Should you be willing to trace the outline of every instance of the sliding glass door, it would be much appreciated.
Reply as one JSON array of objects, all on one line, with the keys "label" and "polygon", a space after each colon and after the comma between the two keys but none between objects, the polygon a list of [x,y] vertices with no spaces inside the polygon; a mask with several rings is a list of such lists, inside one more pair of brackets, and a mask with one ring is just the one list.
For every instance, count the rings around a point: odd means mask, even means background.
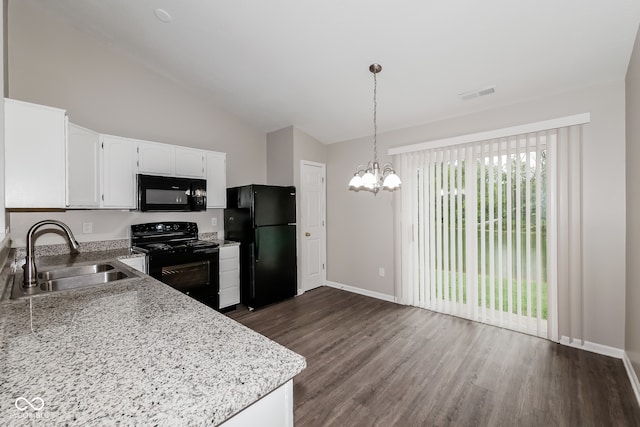
[{"label": "sliding glass door", "polygon": [[403,209],[409,209],[412,224],[411,263],[414,269],[404,272],[412,275],[414,305],[545,337],[547,333],[547,257],[546,253],[547,231],[547,143],[556,136],[550,131],[421,152],[404,161],[413,163],[414,185],[410,186],[411,200],[406,200],[403,192]]}]

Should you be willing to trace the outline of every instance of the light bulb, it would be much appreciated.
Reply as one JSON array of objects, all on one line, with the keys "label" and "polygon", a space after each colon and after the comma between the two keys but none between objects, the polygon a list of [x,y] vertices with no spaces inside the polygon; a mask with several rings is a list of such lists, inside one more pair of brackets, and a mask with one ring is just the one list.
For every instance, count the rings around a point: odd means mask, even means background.
[{"label": "light bulb", "polygon": [[399,177],[394,173],[393,172],[391,173],[385,177],[383,184],[383,188],[386,190],[393,191],[397,189],[401,186],[401,181]]},{"label": "light bulb", "polygon": [[376,183],[376,181],[375,177],[370,171],[366,172],[362,178],[362,182],[364,187],[369,190],[373,189]]},{"label": "light bulb", "polygon": [[353,178],[350,180],[349,185],[349,190],[356,191],[357,191],[361,190],[363,186],[363,182],[362,178],[358,174],[354,174]]}]

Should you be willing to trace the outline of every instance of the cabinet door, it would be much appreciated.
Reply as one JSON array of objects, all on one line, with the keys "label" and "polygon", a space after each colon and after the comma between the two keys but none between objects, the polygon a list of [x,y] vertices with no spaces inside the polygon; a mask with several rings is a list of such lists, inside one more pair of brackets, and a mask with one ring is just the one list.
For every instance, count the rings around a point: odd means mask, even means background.
[{"label": "cabinet door", "polygon": [[65,208],[65,195],[66,181],[65,153],[67,129],[67,118],[64,110],[14,100],[5,99],[5,207],[10,208]]},{"label": "cabinet door", "polygon": [[205,151],[196,149],[180,147],[175,147],[175,173],[178,177],[201,178],[205,178],[205,163],[206,159],[205,155]]},{"label": "cabinet door", "polygon": [[103,172],[102,189],[102,207],[107,208],[122,208],[131,209],[135,208],[135,143],[130,139],[106,135],[102,135],[102,168]]},{"label": "cabinet door", "polygon": [[118,260],[123,263],[136,270],[146,274],[147,272],[146,259],[143,255],[142,257],[123,258],[119,259]]},{"label": "cabinet door", "polygon": [[240,303],[240,283],[239,260],[239,246],[235,245],[233,246],[221,246],[219,256],[219,280],[220,296],[219,300],[220,306],[219,308],[223,308]]},{"label": "cabinet door", "polygon": [[67,155],[67,206],[73,208],[100,207],[100,135],[93,131],[69,123],[68,128]]},{"label": "cabinet door", "polygon": [[207,208],[226,208],[226,154],[217,152],[207,152],[206,166],[207,192]]},{"label": "cabinet door", "polygon": [[166,144],[155,143],[146,141],[136,141],[137,145],[138,163],[138,173],[145,174],[170,176],[174,175],[174,146]]}]

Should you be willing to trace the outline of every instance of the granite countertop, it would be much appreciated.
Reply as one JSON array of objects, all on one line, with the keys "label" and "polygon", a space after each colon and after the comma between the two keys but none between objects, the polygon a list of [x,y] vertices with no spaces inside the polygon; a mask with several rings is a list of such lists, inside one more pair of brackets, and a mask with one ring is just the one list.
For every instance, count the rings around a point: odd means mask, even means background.
[{"label": "granite countertop", "polygon": [[[0,373],[0,420],[6,420],[12,425],[29,425],[33,423],[87,425],[120,424],[186,425],[219,424],[291,379],[307,366],[304,358],[151,277],[141,274],[139,278],[75,291],[5,302],[0,305],[0,356],[4,367]],[[45,264],[53,265],[66,260],[64,255],[41,258]],[[0,275],[2,285],[11,278],[11,269],[5,268]],[[38,412],[30,408],[20,411],[27,399],[35,407],[44,406]],[[113,259],[119,256],[117,251],[109,254]],[[83,256],[103,257],[104,253]]]}]

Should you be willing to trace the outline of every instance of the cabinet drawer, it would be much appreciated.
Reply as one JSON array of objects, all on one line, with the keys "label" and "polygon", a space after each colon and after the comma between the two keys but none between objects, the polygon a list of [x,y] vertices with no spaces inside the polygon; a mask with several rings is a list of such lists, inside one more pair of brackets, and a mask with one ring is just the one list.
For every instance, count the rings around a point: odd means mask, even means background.
[{"label": "cabinet drawer", "polygon": [[239,275],[238,270],[233,270],[235,271],[220,272],[219,277],[220,277],[219,282],[220,289],[226,289],[231,287],[235,287],[239,288]]},{"label": "cabinet drawer", "polygon": [[239,256],[239,246],[235,245],[237,246],[224,246],[220,247],[219,255],[219,259],[222,260],[232,258],[238,258]]},{"label": "cabinet drawer", "polygon": [[221,289],[219,296],[220,296],[219,300],[220,308],[224,308],[232,305],[240,303],[240,293],[239,288],[231,288],[229,289]]},{"label": "cabinet drawer", "polygon": [[234,257],[236,258],[220,259],[219,264],[219,270],[220,272],[224,272],[234,270],[239,270],[239,257]]}]

